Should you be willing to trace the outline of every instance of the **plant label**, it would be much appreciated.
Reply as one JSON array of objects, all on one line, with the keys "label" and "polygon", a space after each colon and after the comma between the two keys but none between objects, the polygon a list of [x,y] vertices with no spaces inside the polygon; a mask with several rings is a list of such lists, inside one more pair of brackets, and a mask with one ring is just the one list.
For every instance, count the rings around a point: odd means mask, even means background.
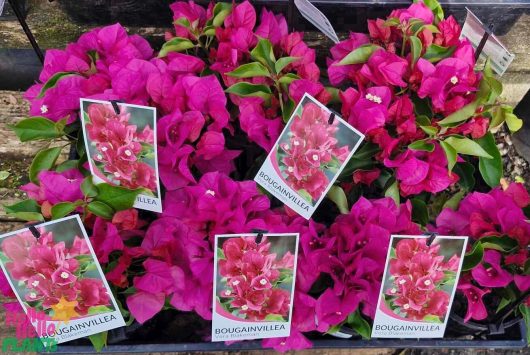
[{"label": "plant label", "polygon": [[130,189],[143,189],[142,193],[137,196],[134,207],[155,212],[162,212],[162,205],[159,178],[157,154],[156,133],[156,108],[127,104],[117,104],[117,111],[110,102],[88,99],[81,99],[81,113],[86,152],[94,183],[105,183]]},{"label": "plant label", "polygon": [[312,24],[325,35],[329,38],[335,43],[339,43],[339,39],[332,25],[325,15],[316,7],[312,3],[307,0],[294,0],[295,5],[305,19],[307,20]]},{"label": "plant label", "polygon": [[[495,72],[500,75],[504,74],[508,67],[516,56],[510,52],[494,34],[490,34],[481,52],[481,56],[490,58],[492,67]],[[476,49],[481,41],[486,31],[485,26],[471,10],[467,9],[467,14],[465,22],[461,32],[461,38],[467,38]]]},{"label": "plant label", "polygon": [[248,339],[256,339],[282,337],[288,337],[290,333],[296,273],[298,244],[299,234],[233,234],[231,235],[216,235],[215,242],[213,301],[212,330],[212,341],[234,341]]},{"label": "plant label", "polygon": [[255,177],[256,182],[289,207],[305,218],[309,219],[323,199],[364,138],[363,134],[358,131],[337,115],[306,93],[297,106],[282,133]]},{"label": "plant label", "polygon": [[5,234],[0,236],[0,266],[30,322],[43,342],[61,343],[85,337],[126,325],[103,273],[78,215],[74,215]]},{"label": "plant label", "polygon": [[389,248],[375,317],[372,330],[372,338],[442,338],[444,334],[460,274],[468,237],[438,236],[429,245],[427,236],[410,236],[392,235]]}]

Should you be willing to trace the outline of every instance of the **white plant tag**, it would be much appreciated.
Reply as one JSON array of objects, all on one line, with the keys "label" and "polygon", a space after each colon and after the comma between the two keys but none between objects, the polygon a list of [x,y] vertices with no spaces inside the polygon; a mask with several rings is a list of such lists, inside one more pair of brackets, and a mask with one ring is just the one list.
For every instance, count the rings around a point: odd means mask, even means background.
[{"label": "white plant tag", "polygon": [[298,9],[304,18],[305,18],[316,27],[324,34],[331,39],[334,43],[338,43],[339,39],[333,27],[330,22],[324,14],[317,8],[307,0],[294,0],[295,5]]},{"label": "white plant tag", "polygon": [[0,16],[2,15],[5,3],[5,0],[0,0]]},{"label": "white plant tag", "polygon": [[[491,34],[488,38],[480,55],[490,58],[492,67],[495,72],[500,75],[504,74],[508,67],[514,59],[515,55],[509,51],[495,35]],[[486,26],[480,21],[480,19],[467,8],[467,14],[465,22],[461,32],[461,38],[467,38],[475,48],[480,44],[486,30]]]}]

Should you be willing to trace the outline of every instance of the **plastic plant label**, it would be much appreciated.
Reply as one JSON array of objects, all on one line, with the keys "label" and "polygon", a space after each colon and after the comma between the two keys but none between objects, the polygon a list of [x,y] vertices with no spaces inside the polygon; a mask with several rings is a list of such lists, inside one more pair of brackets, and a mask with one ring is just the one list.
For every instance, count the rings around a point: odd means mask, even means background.
[{"label": "plastic plant label", "polygon": [[298,9],[304,18],[308,20],[312,24],[335,43],[339,43],[339,39],[332,25],[325,15],[317,8],[307,0],[294,0],[295,5]]},{"label": "plastic plant label", "polygon": [[281,337],[288,337],[290,333],[296,274],[299,233],[282,234],[245,234],[215,235],[213,303],[212,326],[212,341],[237,341],[247,339],[257,339]]},{"label": "plastic plant label", "polygon": [[297,106],[282,133],[255,177],[255,181],[281,201],[306,219],[310,218],[364,138],[363,134],[358,131],[337,115],[306,93]]},{"label": "plastic plant label", "polygon": [[[492,67],[495,72],[500,75],[504,74],[507,69],[515,57],[502,43],[493,33],[489,35],[481,53],[481,57],[486,57],[490,58]],[[461,32],[461,38],[467,38],[476,49],[478,47],[486,31],[486,27],[478,18],[474,13],[467,9],[467,14],[465,22]]]},{"label": "plastic plant label", "polygon": [[425,236],[410,236],[392,235],[389,248],[374,321],[371,336],[375,338],[443,338],[459,278],[467,242],[467,237],[451,236],[436,236],[429,245],[429,238]]},{"label": "plastic plant label", "polygon": [[3,12],[5,4],[5,0],[0,0],[0,17],[3,13]]},{"label": "plastic plant label", "polygon": [[79,216],[74,215],[5,234],[0,236],[0,266],[23,309],[27,316],[28,321],[35,329],[37,334],[44,344],[57,344],[85,337],[126,325],[103,273]]},{"label": "plastic plant label", "polygon": [[152,107],[118,103],[115,110],[111,102],[88,99],[81,99],[82,124],[86,151],[94,183],[105,183],[129,189],[144,189],[137,197],[133,207],[156,212],[162,212],[162,207],[157,156],[156,129],[156,109]]}]

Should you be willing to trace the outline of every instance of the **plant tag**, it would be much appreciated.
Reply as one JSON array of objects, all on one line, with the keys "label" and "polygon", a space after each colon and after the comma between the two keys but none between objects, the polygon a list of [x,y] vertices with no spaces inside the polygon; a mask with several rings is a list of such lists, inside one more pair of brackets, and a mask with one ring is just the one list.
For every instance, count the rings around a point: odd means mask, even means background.
[{"label": "plant tag", "polygon": [[429,245],[429,238],[424,236],[410,236],[392,235],[388,252],[371,336],[375,338],[442,338],[444,334],[459,278],[468,237],[452,236],[436,236]]},{"label": "plant tag", "polygon": [[335,43],[339,43],[339,39],[332,25],[325,15],[317,8],[311,3],[307,0],[294,0],[295,5],[298,9],[304,18],[308,20],[312,24]]},{"label": "plant tag", "polygon": [[286,205],[308,220],[331,188],[331,187],[364,138],[364,135],[351,126],[345,121],[314,98],[306,93],[297,106],[282,133],[255,177],[255,181]]},{"label": "plant tag", "polygon": [[35,334],[21,328],[33,327],[46,349],[53,349],[57,344],[85,337],[126,325],[103,273],[79,216],[74,215],[5,234],[0,236],[0,266],[23,309],[27,316],[15,322],[11,319],[11,325],[16,325],[18,335],[29,340]]},{"label": "plant tag", "polygon": [[155,212],[162,213],[162,206],[159,177],[156,136],[156,108],[150,107],[119,103],[112,104],[108,101],[81,99],[82,123],[86,152],[94,183],[105,183],[130,189],[144,189],[137,197],[133,207]]},{"label": "plant tag", "polygon": [[[495,72],[500,75],[504,74],[507,69],[515,57],[502,43],[494,34],[490,34],[481,52],[481,56],[490,58],[492,67]],[[465,22],[461,32],[461,38],[467,38],[475,48],[479,45],[486,31],[486,27],[474,13],[467,8],[467,14]]]},{"label": "plant tag", "polygon": [[299,233],[279,234],[270,233],[268,234],[243,234],[215,235],[213,303],[212,328],[212,341],[237,341],[247,339],[256,339],[282,337],[288,337],[290,333],[296,274]]},{"label": "plant tag", "polygon": [[3,12],[5,4],[5,0],[0,0],[0,17],[3,13]]}]

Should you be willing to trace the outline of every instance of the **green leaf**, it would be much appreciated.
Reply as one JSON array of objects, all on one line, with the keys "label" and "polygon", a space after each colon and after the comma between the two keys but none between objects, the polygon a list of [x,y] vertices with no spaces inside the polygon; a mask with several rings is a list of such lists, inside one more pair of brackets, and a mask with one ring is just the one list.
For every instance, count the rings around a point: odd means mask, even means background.
[{"label": "green leaf", "polygon": [[195,47],[195,46],[189,39],[178,37],[176,37],[164,43],[158,55],[159,59],[160,58],[167,56],[169,52],[181,52]]},{"label": "green leaf", "polygon": [[44,221],[44,218],[41,213],[35,212],[16,212],[11,214],[9,215],[11,216],[22,220],[29,221]]},{"label": "green leaf", "polygon": [[384,195],[386,197],[390,197],[393,199],[397,206],[399,206],[400,202],[400,199],[399,188],[397,180],[396,180],[385,190]]},{"label": "green leaf", "polygon": [[433,126],[426,126],[420,125],[420,127],[424,132],[430,136],[435,136],[438,132],[438,128],[437,128]]},{"label": "green leaf", "polygon": [[427,140],[419,140],[409,144],[408,148],[412,150],[423,151],[433,152],[435,148],[434,144],[432,143],[427,142]]},{"label": "green leaf", "polygon": [[244,97],[260,97],[266,100],[271,97],[272,93],[269,87],[265,85],[259,84],[253,84],[245,82],[239,82],[226,89],[226,92],[229,93]]},{"label": "green leaf", "polygon": [[88,336],[96,352],[101,352],[103,348],[107,345],[107,339],[108,331],[106,331],[99,333]]},{"label": "green leaf", "polygon": [[454,172],[460,177],[458,182],[460,186],[461,186],[467,191],[472,191],[475,185],[475,180],[474,176],[475,170],[474,166],[472,164],[465,162],[455,164]]},{"label": "green leaf", "polygon": [[450,137],[446,138],[444,142],[450,145],[454,148],[457,153],[493,159],[493,157],[484,150],[479,144],[472,140],[466,137],[462,138],[455,137],[454,135]]},{"label": "green leaf", "polygon": [[466,105],[459,110],[451,114],[437,123],[441,126],[449,126],[458,123],[462,122],[473,116],[476,110],[477,106],[477,100]]},{"label": "green leaf", "polygon": [[283,57],[278,59],[275,64],[275,71],[276,73],[280,73],[286,66],[300,59],[299,57],[294,57],[288,56],[290,57]]},{"label": "green leaf", "polygon": [[256,46],[250,53],[252,58],[258,61],[262,64],[269,68],[270,70],[274,70],[276,60],[274,55],[273,48],[271,43],[268,39],[260,38]]},{"label": "green leaf", "polygon": [[414,67],[417,61],[421,55],[422,49],[422,43],[420,39],[416,36],[410,36],[409,38],[411,46],[412,62],[410,67]]},{"label": "green leaf", "polygon": [[245,64],[238,67],[232,71],[225,74],[232,77],[241,78],[245,78],[265,76],[270,76],[269,70],[262,64],[258,62],[253,62]]},{"label": "green leaf", "polygon": [[72,212],[77,208],[76,204],[69,202],[62,202],[55,204],[51,209],[52,219],[58,219],[64,217]]},{"label": "green leaf", "polygon": [[95,186],[92,180],[92,176],[88,176],[86,177],[85,177],[81,184],[81,189],[84,195],[88,197],[96,197],[98,194],[98,190],[96,184]]},{"label": "green leaf", "polygon": [[61,153],[62,147],[54,147],[39,151],[34,158],[30,166],[29,171],[29,177],[32,182],[39,185],[38,173],[44,170],[51,170],[55,164],[56,161]]},{"label": "green leaf", "polygon": [[479,158],[479,170],[482,177],[488,186],[495,187],[499,185],[503,174],[503,166],[501,156],[499,151],[496,145],[495,140],[491,132],[486,133],[488,134],[475,141],[494,159]]},{"label": "green leaf", "polygon": [[444,18],[444,12],[442,7],[438,1],[436,0],[423,0],[424,4],[430,9],[431,9],[437,21],[442,21]]},{"label": "green leaf", "polygon": [[411,99],[414,104],[414,111],[416,115],[416,122],[421,125],[431,125],[431,121],[430,117],[433,117],[433,112],[430,103],[430,99],[426,98],[420,98],[415,94],[411,94]]},{"label": "green leaf", "polygon": [[346,195],[344,191],[340,186],[335,185],[330,188],[330,189],[327,194],[327,197],[336,204],[341,214],[348,214],[349,212],[348,201]]},{"label": "green leaf", "polygon": [[518,244],[516,240],[507,236],[501,236],[503,237],[495,236],[488,237],[483,237],[479,239],[484,249],[492,249],[497,250],[503,252],[510,252],[518,248]]},{"label": "green leaf", "polygon": [[280,322],[285,320],[282,315],[278,314],[269,314],[265,317],[265,321],[273,321]]},{"label": "green leaf", "polygon": [[189,21],[186,17],[181,17],[173,21],[173,24],[176,25],[185,27],[189,29],[191,26],[190,22]]},{"label": "green leaf", "polygon": [[48,80],[43,86],[41,89],[37,98],[41,98],[45,95],[46,91],[56,86],[59,80],[65,77],[75,75],[80,75],[79,73],[75,72],[58,72],[48,79]]},{"label": "green leaf", "polygon": [[465,254],[462,267],[462,271],[468,271],[472,269],[482,262],[484,251],[483,247],[480,241],[476,241],[474,245],[472,251],[466,254]]},{"label": "green leaf", "polygon": [[453,47],[443,47],[438,45],[432,44],[426,49],[426,50],[423,56],[423,58],[433,63],[435,63],[443,59],[451,56],[455,50],[457,48]]},{"label": "green leaf", "polygon": [[456,163],[457,157],[457,153],[455,149],[450,145],[444,141],[439,142],[445,153],[447,159],[448,165],[448,171],[451,172]]},{"label": "green leaf", "polygon": [[6,180],[10,175],[10,172],[5,170],[1,170],[3,171],[0,171],[0,181]]},{"label": "green leaf", "polygon": [[67,170],[76,169],[78,166],[78,160],[67,160],[63,162],[56,166],[55,171],[58,172],[63,172]]},{"label": "green leaf", "polygon": [[379,146],[375,144],[368,142],[364,142],[361,146],[354,154],[348,162],[347,162],[338,179],[341,181],[348,177],[351,182],[351,176],[355,170],[360,169],[369,169],[373,167],[374,163],[373,159],[380,150]]},{"label": "green leaf", "polygon": [[4,209],[5,209],[6,213],[10,214],[20,212],[37,212],[37,213],[41,211],[41,207],[40,206],[35,200],[31,199],[27,199],[10,205],[3,205]]},{"label": "green leaf", "polygon": [[48,119],[44,117],[32,117],[21,120],[17,124],[9,126],[15,133],[19,139],[23,142],[42,139],[47,140],[56,138],[60,137],[64,135],[64,131],[58,130],[55,122]]},{"label": "green leaf", "polygon": [[465,192],[463,189],[452,196],[444,203],[443,208],[450,208],[453,210],[457,210],[461,200],[465,194]]},{"label": "green leaf", "polygon": [[525,303],[523,303],[519,305],[519,311],[520,311],[525,323],[526,327],[526,335],[527,343],[530,343],[530,307],[525,305]]},{"label": "green leaf", "polygon": [[409,201],[411,201],[412,207],[412,220],[417,223],[423,226],[426,226],[429,222],[429,214],[428,209],[426,203],[418,198],[413,198]]},{"label": "green leaf", "polygon": [[278,82],[282,84],[289,84],[296,80],[300,79],[301,78],[297,75],[293,73],[287,73],[279,78]]},{"label": "green leaf", "polygon": [[113,218],[114,212],[113,208],[111,207],[107,204],[103,202],[99,201],[91,201],[87,206],[88,211],[89,211],[95,215],[109,220]]},{"label": "green leaf", "polygon": [[490,127],[493,128],[497,127],[501,125],[505,122],[512,133],[518,131],[523,126],[523,121],[514,114],[513,113],[513,107],[506,105],[501,105],[499,106],[495,106],[492,111],[492,119],[490,123]]},{"label": "green leaf", "polygon": [[[422,321],[432,323],[442,323],[442,322],[439,317],[440,316],[432,315],[426,315],[422,320]],[[454,280],[453,281],[454,283]]]},{"label": "green leaf", "polygon": [[359,311],[360,310],[356,310],[356,311],[348,316],[347,320],[347,324],[360,335],[364,339],[370,339],[371,335],[371,329],[370,325],[362,316]]},{"label": "green leaf", "polygon": [[357,48],[344,57],[338,64],[334,64],[340,66],[345,65],[358,64],[367,62],[371,55],[378,49],[381,47],[371,44],[366,44],[368,45],[363,45]]},{"label": "green leaf", "polygon": [[226,259],[224,252],[222,248],[217,248],[217,256],[218,260],[222,260]]},{"label": "green leaf", "polygon": [[219,2],[214,6],[213,13],[213,17],[211,20],[211,25],[217,27],[221,26],[224,22],[225,18],[229,15],[232,10],[232,4],[230,3],[223,2]]},{"label": "green leaf", "polygon": [[284,123],[287,123],[291,116],[296,106],[296,103],[290,97],[289,100],[285,103],[283,107],[282,116]]},{"label": "green leaf", "polygon": [[111,207],[116,211],[132,208],[136,199],[137,195],[141,193],[144,189],[138,189],[132,190],[117,186],[113,186],[105,183],[97,185],[99,192],[96,198],[97,200],[105,203]]}]

